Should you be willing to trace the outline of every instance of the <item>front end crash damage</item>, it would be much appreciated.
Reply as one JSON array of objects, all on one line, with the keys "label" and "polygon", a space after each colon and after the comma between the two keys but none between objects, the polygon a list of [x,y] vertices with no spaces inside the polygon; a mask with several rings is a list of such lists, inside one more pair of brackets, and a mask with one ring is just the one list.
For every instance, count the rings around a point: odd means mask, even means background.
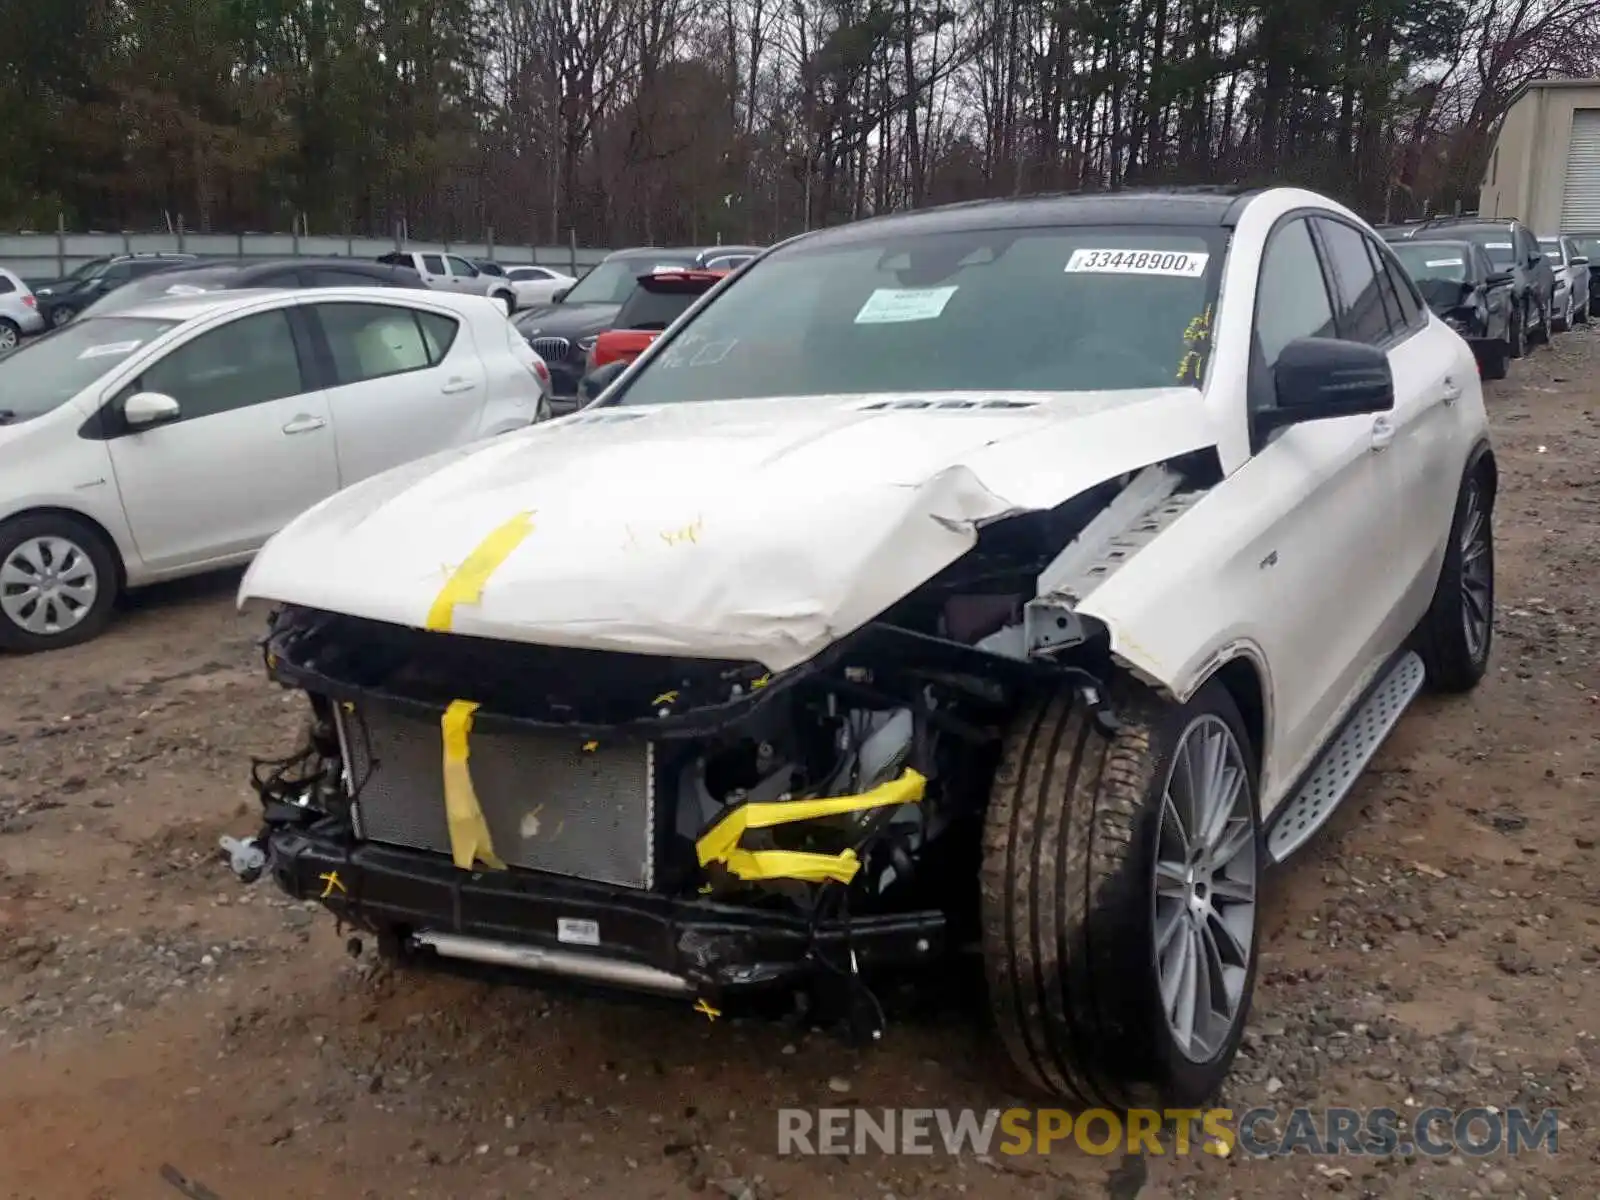
[{"label": "front end crash damage", "polygon": [[424,630],[290,605],[275,612],[265,647],[269,673],[310,698],[308,739],[292,758],[255,767],[266,825],[254,843],[279,887],[292,897],[319,900],[343,922],[404,951],[517,967],[686,998],[711,1015],[732,992],[780,987],[846,996],[851,1014],[882,1014],[866,983],[875,973],[927,963],[972,940],[981,827],[1000,740],[1014,713],[1030,699],[1070,689],[1112,729],[1106,683],[1113,666],[1104,627],[1073,613],[1071,595],[1199,497],[1214,480],[1214,459],[1199,455],[1107,482],[1051,510],[1020,513],[984,527],[971,551],[872,621],[804,663],[776,673],[757,663],[528,645]]}]

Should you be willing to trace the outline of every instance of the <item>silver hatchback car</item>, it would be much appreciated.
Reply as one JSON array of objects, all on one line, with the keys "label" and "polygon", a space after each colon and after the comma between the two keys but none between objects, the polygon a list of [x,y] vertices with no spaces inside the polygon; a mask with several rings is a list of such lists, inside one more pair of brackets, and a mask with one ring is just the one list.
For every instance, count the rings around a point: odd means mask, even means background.
[{"label": "silver hatchback car", "polygon": [[22,279],[10,271],[0,268],[0,355],[8,353],[16,348],[23,336],[44,331],[45,324],[32,291]]}]

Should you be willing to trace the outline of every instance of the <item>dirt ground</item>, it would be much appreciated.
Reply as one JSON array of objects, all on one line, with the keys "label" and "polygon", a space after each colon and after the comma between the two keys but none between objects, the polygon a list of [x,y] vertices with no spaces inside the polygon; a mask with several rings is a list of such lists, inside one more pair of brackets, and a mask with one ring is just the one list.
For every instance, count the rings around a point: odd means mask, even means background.
[{"label": "dirt ground", "polygon": [[1239,1111],[1256,1105],[1557,1106],[1563,1123],[1557,1155],[1327,1160],[1091,1157],[1074,1148],[1028,1158],[779,1156],[776,1111],[780,1106],[1008,1107],[979,1008],[961,990],[892,1024],[882,1045],[861,1051],[804,1028],[753,1019],[709,1022],[687,1009],[379,969],[370,948],[353,958],[329,918],[281,899],[269,882],[241,888],[214,852],[219,834],[254,832],[246,756],[285,748],[301,714],[296,699],[265,684],[250,624],[231,610],[232,576],[142,595],[99,642],[43,657],[0,659],[0,1195],[38,1200],[171,1200],[186,1193],[160,1174],[168,1165],[195,1182],[190,1197],[679,1197],[900,1197],[1174,1198],[1588,1196],[1595,1194],[1600,1060],[1600,893],[1594,813],[1600,778],[1600,330],[1564,334],[1489,389],[1504,483],[1498,508],[1499,613],[1492,675],[1472,698],[1419,701],[1329,830],[1271,885],[1256,1010],[1226,1101]]}]

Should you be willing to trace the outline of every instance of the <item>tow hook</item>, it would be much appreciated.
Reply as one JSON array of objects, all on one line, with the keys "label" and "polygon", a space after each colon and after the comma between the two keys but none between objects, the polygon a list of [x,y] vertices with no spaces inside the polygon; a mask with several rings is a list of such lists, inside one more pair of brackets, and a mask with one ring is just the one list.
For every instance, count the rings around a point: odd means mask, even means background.
[{"label": "tow hook", "polygon": [[225,835],[219,841],[220,848],[228,857],[230,867],[241,882],[247,884],[253,883],[260,877],[267,863],[267,855],[260,835],[246,839],[240,839]]}]

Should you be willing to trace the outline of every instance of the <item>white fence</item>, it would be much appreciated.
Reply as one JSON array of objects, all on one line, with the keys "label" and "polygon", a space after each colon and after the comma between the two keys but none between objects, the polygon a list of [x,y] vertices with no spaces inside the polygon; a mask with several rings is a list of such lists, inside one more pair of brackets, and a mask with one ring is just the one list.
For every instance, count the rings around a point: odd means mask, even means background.
[{"label": "white fence", "polygon": [[[293,256],[338,256],[370,260],[398,248],[395,239],[279,234],[204,234],[180,233],[37,233],[0,234],[0,264],[26,279],[58,279],[90,259],[115,254],[164,251],[184,251],[205,257],[242,258]],[[428,252],[448,252],[474,259],[488,259],[507,264],[541,264],[576,275],[598,262],[607,253],[605,249],[485,243],[446,243],[406,241],[404,249]]]}]

